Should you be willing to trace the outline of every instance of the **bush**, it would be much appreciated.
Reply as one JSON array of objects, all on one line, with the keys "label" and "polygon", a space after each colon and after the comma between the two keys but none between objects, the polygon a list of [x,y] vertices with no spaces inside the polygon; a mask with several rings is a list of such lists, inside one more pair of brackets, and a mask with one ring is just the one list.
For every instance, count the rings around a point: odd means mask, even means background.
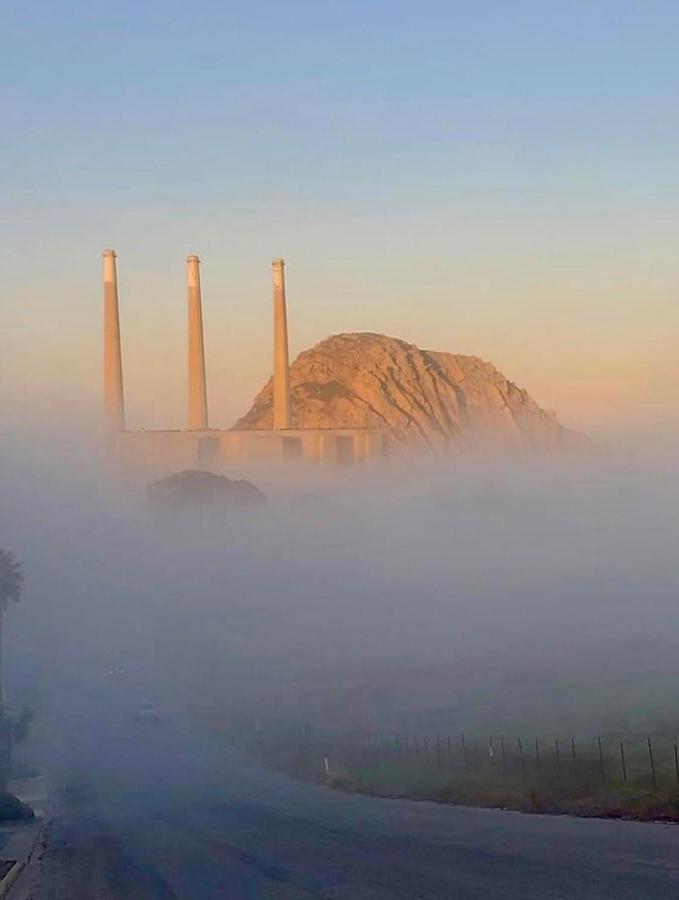
[{"label": "bush", "polygon": [[0,821],[16,821],[30,819],[34,818],[34,812],[31,807],[24,803],[16,796],[10,793],[0,793]]},{"label": "bush", "polygon": [[358,787],[356,782],[347,772],[341,771],[336,771],[329,774],[325,779],[324,783],[329,787],[336,790],[352,793],[357,791]]}]

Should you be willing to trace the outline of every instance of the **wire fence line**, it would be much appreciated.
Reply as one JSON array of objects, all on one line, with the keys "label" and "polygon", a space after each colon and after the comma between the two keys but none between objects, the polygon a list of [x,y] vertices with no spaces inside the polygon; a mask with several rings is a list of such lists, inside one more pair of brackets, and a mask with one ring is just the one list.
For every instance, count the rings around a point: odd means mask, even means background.
[{"label": "wire fence line", "polygon": [[500,774],[548,774],[570,778],[595,775],[604,784],[609,780],[624,783],[648,781],[656,788],[661,777],[666,786],[679,787],[679,742],[677,738],[659,735],[578,739],[574,737],[548,739],[536,737],[527,740],[521,737],[491,736],[485,739],[470,738],[461,732],[456,738],[450,736],[376,735],[368,739],[365,747],[370,747],[377,763],[382,759],[468,772],[490,770]]},{"label": "wire fence line", "polygon": [[459,778],[510,777],[514,779],[562,781],[573,786],[643,785],[649,788],[679,791],[679,739],[666,734],[613,736],[609,735],[586,738],[565,737],[553,738],[495,735],[482,738],[461,733],[454,735],[428,735],[399,733],[345,734],[314,729],[305,724],[282,730],[260,729],[256,736],[257,749],[264,755],[277,744],[296,744],[297,756],[324,775],[339,768],[360,769],[399,769]]}]

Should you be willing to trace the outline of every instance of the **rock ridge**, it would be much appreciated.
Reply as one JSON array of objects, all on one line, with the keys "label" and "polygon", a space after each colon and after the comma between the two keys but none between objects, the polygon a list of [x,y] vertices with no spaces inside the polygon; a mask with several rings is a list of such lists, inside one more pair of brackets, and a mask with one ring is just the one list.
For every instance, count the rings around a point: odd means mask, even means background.
[{"label": "rock ridge", "polygon": [[[503,376],[492,364],[473,356],[425,350],[399,339],[369,332],[335,334],[300,354],[290,368],[291,402],[293,425],[300,428],[347,427],[384,427],[394,441],[403,446],[420,446],[437,452],[466,445],[511,446],[539,449],[582,449],[588,445],[588,438],[561,425],[554,412],[542,409],[524,390]],[[237,423],[235,428],[267,429],[272,427],[272,383],[271,378],[257,395],[250,410]]]}]

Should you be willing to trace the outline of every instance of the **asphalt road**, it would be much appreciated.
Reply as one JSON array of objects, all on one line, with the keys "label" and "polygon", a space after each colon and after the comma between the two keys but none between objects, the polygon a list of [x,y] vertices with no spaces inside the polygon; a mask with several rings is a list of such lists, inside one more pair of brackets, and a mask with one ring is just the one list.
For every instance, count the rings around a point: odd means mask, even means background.
[{"label": "asphalt road", "polygon": [[242,759],[180,717],[171,715],[156,724],[135,723],[129,703],[97,702],[63,718],[50,764],[54,798],[43,845],[11,895],[14,900],[108,900],[112,898],[183,898],[201,900],[213,898],[336,898],[376,900],[406,898],[439,898],[523,900],[534,898],[596,898],[674,900],[679,896],[679,826],[537,816],[347,796],[279,776]]}]

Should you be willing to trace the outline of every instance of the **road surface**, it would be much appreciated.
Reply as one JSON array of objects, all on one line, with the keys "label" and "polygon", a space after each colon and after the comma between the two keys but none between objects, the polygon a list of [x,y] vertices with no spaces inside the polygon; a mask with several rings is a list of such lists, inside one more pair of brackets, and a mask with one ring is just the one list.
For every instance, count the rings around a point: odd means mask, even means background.
[{"label": "road surface", "polygon": [[343,795],[277,775],[242,759],[179,716],[170,715],[156,724],[134,722],[131,704],[127,702],[96,702],[62,718],[57,750],[50,762],[54,796],[44,843],[12,893],[11,900],[107,900],[114,898],[210,900],[217,898],[389,900],[437,898],[460,900],[531,900],[535,898],[674,900],[679,896],[679,826],[526,815]]}]

